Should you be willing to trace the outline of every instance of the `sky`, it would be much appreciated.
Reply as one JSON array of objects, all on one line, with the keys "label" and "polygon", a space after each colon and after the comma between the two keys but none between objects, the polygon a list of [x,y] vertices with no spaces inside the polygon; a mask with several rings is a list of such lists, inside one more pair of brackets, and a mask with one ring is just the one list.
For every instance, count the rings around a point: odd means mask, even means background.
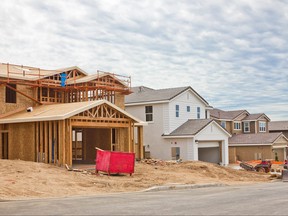
[{"label": "sky", "polygon": [[99,70],[127,76],[131,76],[132,86],[145,86],[156,89],[190,86],[200,94],[213,107],[225,110],[235,110],[244,109],[251,113],[264,113],[273,121],[288,120],[288,0],[143,0],[139,1],[125,0],[48,0],[44,1],[34,0],[1,0],[0,13],[0,62],[38,67],[44,69],[56,69],[76,65],[88,73],[95,73]]}]

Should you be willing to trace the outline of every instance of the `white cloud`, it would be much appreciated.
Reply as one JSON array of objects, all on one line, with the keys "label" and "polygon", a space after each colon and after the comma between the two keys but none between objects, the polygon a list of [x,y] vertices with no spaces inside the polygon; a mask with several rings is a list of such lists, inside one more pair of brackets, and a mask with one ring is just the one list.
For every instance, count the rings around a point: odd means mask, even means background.
[{"label": "white cloud", "polygon": [[251,0],[229,1],[219,0],[215,1],[205,0],[194,1],[150,0],[137,1],[125,0],[98,1],[94,0],[51,0],[47,1],[27,0],[2,0],[0,10],[0,20],[1,24],[0,37],[0,61],[46,68],[57,68],[76,65],[91,73],[98,69],[132,76],[132,85],[145,85],[155,88],[164,88],[190,85],[202,95],[214,107],[233,109],[243,108],[257,112],[265,112],[273,117],[288,119],[287,104],[288,62],[287,46],[288,31],[286,27],[288,20],[288,5],[285,1],[277,0],[249,1]]}]

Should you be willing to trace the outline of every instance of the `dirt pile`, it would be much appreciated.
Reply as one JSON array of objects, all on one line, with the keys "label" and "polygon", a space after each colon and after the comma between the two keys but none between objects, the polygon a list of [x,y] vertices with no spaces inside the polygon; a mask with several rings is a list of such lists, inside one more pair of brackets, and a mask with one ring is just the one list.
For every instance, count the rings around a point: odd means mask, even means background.
[{"label": "dirt pile", "polygon": [[68,171],[65,167],[59,167],[52,165],[41,163],[30,162],[18,160],[0,160],[0,198],[4,200],[7,199],[19,199],[43,197],[61,197],[75,195],[82,195],[108,193],[130,191],[139,191],[156,185],[175,184],[219,183],[230,184],[241,184],[262,182],[269,181],[269,175],[261,173],[244,171],[245,170],[235,170],[228,167],[222,167],[218,165],[202,162],[178,162],[172,161],[150,160],[136,162],[135,167],[135,172],[132,176],[126,175],[113,175],[109,176],[103,173],[96,175],[92,165],[90,168],[81,172]]}]

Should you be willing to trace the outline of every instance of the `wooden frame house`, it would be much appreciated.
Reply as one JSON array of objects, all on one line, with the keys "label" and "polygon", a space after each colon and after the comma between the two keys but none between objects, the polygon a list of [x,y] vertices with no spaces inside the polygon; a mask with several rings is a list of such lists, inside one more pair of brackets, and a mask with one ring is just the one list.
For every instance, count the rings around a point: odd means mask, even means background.
[{"label": "wooden frame house", "polygon": [[78,67],[73,67],[56,70],[44,70],[32,67],[6,64],[0,64],[0,141],[0,159],[18,159],[56,164],[58,165],[78,163],[95,163],[95,146],[105,150],[135,152],[138,159],[143,159],[143,122],[124,111],[124,96],[130,93],[131,78],[99,71],[95,74],[89,75]]}]

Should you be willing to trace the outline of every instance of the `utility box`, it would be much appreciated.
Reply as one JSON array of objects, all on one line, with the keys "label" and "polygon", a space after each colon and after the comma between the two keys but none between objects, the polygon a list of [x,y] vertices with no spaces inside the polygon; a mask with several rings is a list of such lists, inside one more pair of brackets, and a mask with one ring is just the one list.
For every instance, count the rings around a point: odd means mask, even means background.
[{"label": "utility box", "polygon": [[112,151],[101,150],[97,149],[96,152],[96,174],[99,171],[106,172],[109,176],[110,174],[129,173],[131,177],[133,172],[134,174],[135,160],[135,153],[122,152]]}]

